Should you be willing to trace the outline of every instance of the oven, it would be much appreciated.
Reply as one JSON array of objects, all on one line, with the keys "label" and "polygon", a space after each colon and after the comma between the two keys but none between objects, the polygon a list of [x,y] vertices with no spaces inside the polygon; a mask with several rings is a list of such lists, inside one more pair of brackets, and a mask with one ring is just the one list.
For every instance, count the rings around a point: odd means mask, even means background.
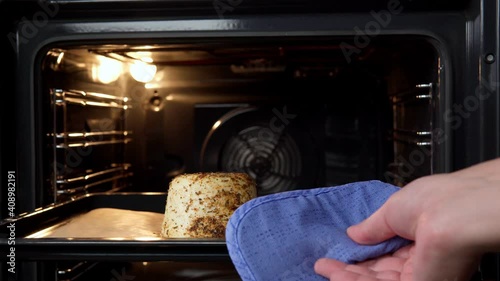
[{"label": "oven", "polygon": [[[217,171],[242,171],[255,178],[259,196],[285,191],[336,185],[356,181],[376,179],[400,186],[425,175],[452,171],[499,156],[500,110],[498,85],[499,1],[478,0],[446,1],[314,1],[134,1],[122,0],[12,1],[0,1],[3,59],[0,89],[2,93],[1,205],[3,261],[0,267],[3,280],[239,280],[222,241],[170,241],[58,239],[45,238],[40,233],[76,215],[101,207],[163,213],[169,180],[182,173]],[[494,253],[485,256],[473,280],[500,280],[499,256]]]}]

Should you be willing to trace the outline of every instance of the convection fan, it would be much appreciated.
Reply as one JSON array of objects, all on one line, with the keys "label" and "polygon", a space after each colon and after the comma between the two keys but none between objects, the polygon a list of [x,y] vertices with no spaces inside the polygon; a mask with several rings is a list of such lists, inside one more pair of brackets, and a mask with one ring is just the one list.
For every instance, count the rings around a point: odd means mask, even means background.
[{"label": "convection fan", "polygon": [[302,188],[312,187],[318,180],[318,155],[314,137],[307,126],[299,126],[295,120],[280,120],[276,114],[276,108],[267,108],[247,107],[235,109],[226,114],[215,123],[205,139],[200,155],[202,171],[246,172],[256,180],[259,195],[263,195]]}]

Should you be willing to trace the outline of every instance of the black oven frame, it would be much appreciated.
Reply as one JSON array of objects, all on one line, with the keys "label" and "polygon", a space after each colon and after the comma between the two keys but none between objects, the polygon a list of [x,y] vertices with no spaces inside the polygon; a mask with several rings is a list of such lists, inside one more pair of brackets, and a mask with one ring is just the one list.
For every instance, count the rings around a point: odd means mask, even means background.
[{"label": "black oven frame", "polygon": [[[30,212],[41,206],[42,189],[47,185],[42,176],[41,134],[39,122],[41,118],[39,79],[40,53],[56,42],[76,43],[139,41],[145,43],[161,38],[176,40],[191,38],[220,38],[300,36],[356,36],[354,26],[361,26],[373,19],[369,12],[383,9],[389,1],[359,1],[346,4],[319,1],[314,3],[286,1],[275,2],[243,1],[222,15],[213,9],[215,1],[190,1],[186,2],[166,1],[105,1],[98,3],[91,0],[56,2],[18,1],[0,0],[1,30],[2,38],[0,43],[5,57],[3,67],[7,73],[0,78],[0,89],[4,94],[4,100],[1,104],[1,157],[0,166],[3,180],[9,169],[17,172],[17,213]],[[381,30],[379,36],[420,36],[428,38],[435,46],[441,58],[440,96],[433,127],[442,129],[448,138],[442,143],[436,145],[433,166],[434,173],[450,172],[500,155],[500,98],[498,86],[499,69],[498,65],[499,47],[499,1],[473,0],[469,1],[439,1],[432,6],[428,0],[414,7],[407,1],[400,1],[412,7],[398,15],[393,15],[390,24]],[[461,106],[474,93],[480,96],[488,96],[487,100],[479,101],[478,109],[459,116],[462,124],[455,129],[446,114],[456,114],[457,106]],[[47,20],[38,26],[36,32],[27,36],[26,19],[33,19],[41,9],[41,5],[58,5],[58,13],[52,16],[46,11]],[[6,217],[6,179],[0,182],[0,217]],[[500,280],[500,269],[498,257],[489,259],[496,273],[496,280]]]}]

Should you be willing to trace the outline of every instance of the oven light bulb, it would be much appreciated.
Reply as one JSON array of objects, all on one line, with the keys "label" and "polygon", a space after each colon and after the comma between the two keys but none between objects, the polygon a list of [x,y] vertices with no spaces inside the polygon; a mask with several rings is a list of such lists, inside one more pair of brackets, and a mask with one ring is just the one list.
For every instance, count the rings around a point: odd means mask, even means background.
[{"label": "oven light bulb", "polygon": [[221,124],[221,121],[219,120],[217,121],[216,121],[212,127],[212,130],[214,130],[218,128]]},{"label": "oven light bulb", "polygon": [[56,63],[58,64],[56,65],[60,65],[64,56],[64,54],[66,53],[62,52],[58,55],[57,59]]},{"label": "oven light bulb", "polygon": [[132,64],[131,64],[129,69],[130,71],[131,76],[137,81],[143,83],[147,83],[151,81],[152,81],[156,74],[157,69],[156,65],[152,64],[149,64],[142,61],[138,61]]},{"label": "oven light bulb", "polygon": [[108,84],[117,80],[122,73],[122,63],[116,60],[110,58],[104,57],[99,57],[99,64],[93,68],[93,76],[94,80],[97,80],[105,84]]}]

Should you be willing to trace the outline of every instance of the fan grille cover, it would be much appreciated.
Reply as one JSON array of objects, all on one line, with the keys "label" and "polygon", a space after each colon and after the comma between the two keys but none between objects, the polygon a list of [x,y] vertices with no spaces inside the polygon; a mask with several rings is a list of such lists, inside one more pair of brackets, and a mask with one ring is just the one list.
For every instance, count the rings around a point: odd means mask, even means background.
[{"label": "fan grille cover", "polygon": [[[323,183],[324,159],[321,153],[323,145],[320,131],[323,127],[320,121],[322,116],[316,114],[318,108],[303,105],[285,104],[277,105],[242,107],[231,110],[222,115],[214,124],[209,132],[205,137],[200,152],[200,171],[209,171],[245,172],[256,180],[258,196],[318,186]],[[293,112],[297,116],[285,121],[276,114],[276,108],[284,108],[282,112]]]},{"label": "fan grille cover", "polygon": [[300,150],[293,138],[285,132],[274,133],[269,135],[263,134],[267,128],[263,126],[256,125],[246,128],[229,138],[227,142],[221,151],[220,160],[221,169],[225,171],[239,172],[243,172],[247,173],[256,180],[259,190],[259,195],[269,194],[289,190],[296,188],[298,178],[302,171]]}]

